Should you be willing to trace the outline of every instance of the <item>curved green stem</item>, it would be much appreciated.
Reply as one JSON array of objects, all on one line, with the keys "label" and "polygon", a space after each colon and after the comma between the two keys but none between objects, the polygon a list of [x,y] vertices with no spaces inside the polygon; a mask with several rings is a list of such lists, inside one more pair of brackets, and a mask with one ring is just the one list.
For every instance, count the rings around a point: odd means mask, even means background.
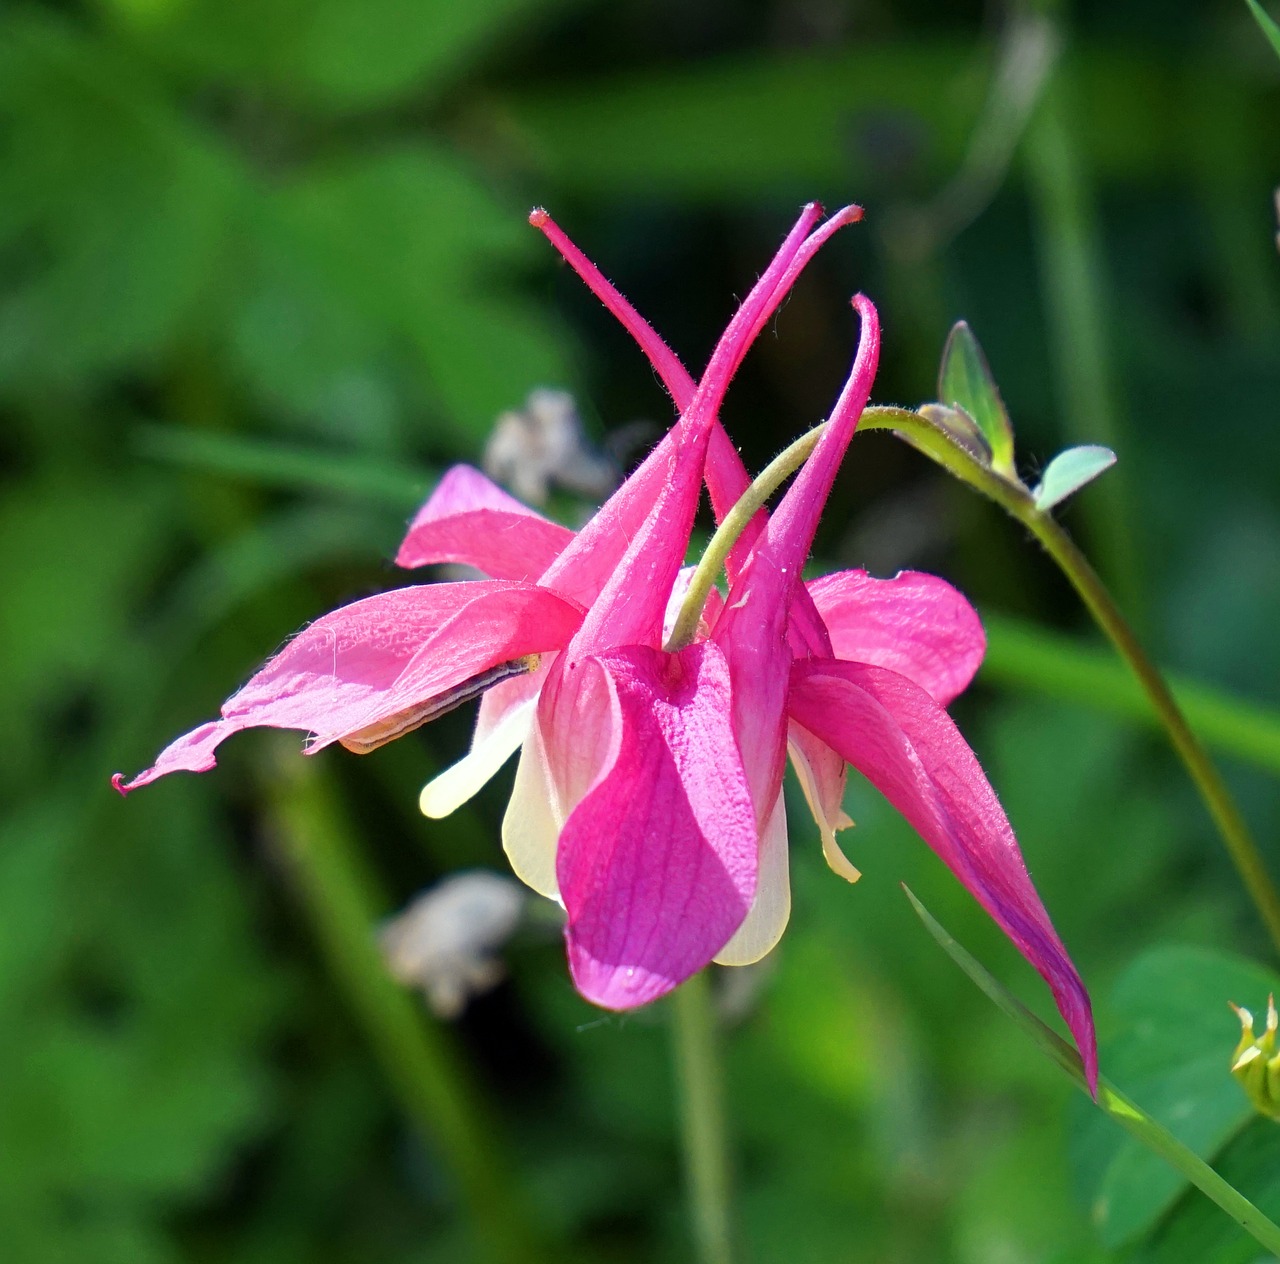
[{"label": "curved green stem", "polygon": [[[1280,1228],[1266,1216],[1258,1208],[1169,1131],[1103,1078],[1093,1102],[1104,1112],[1191,1182],[1267,1249],[1280,1256]],[[1086,1095],[1089,1091],[1078,1052],[1013,996],[929,914],[909,888],[902,888],[930,934],[976,985],[1025,1031]]]},{"label": "curved green stem", "polygon": [[798,469],[813,451],[826,426],[824,422],[799,438],[775,458],[761,473],[733,506],[713,535],[696,567],[666,647],[668,651],[675,652],[692,643],[696,636],[697,626],[711,589],[724,566],[733,547],[759,511],[782,482]]},{"label": "curved green stem", "polygon": [[997,503],[1031,531],[1076,590],[1092,616],[1136,676],[1211,815],[1231,859],[1276,948],[1280,953],[1280,896],[1264,864],[1259,848],[1211,757],[1190,728],[1174,696],[1087,559],[1052,515],[1039,509],[1027,489],[994,473],[917,413],[891,408],[866,409],[859,429],[892,429],[953,473]]},{"label": "curved green stem", "polygon": [[684,1159],[692,1229],[700,1264],[728,1264],[732,1261],[730,1202],[730,1169],[715,1014],[706,970],[689,979],[673,993],[673,1052],[680,1097]]}]

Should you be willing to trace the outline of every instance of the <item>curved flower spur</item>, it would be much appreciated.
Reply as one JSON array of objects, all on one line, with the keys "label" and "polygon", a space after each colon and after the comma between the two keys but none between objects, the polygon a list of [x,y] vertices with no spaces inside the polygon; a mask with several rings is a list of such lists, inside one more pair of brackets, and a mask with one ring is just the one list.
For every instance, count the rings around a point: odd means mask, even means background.
[{"label": "curved flower spur", "polygon": [[848,207],[815,229],[821,211],[810,206],[723,334],[698,387],[658,336],[541,211],[531,217],[641,344],[682,412],[678,424],[578,535],[543,519],[466,466],[450,470],[412,525],[396,561],[407,567],[452,560],[476,565],[493,579],[398,590],[338,610],[305,630],[224,706],[222,719],[178,739],[127,790],[174,770],[212,768],[217,742],[240,728],[262,725],[311,729],[310,752],[336,740],[358,751],[371,749],[485,689],[471,753],[423,790],[423,811],[441,816],[474,793],[520,744],[525,745],[502,834],[517,874],[567,907],[569,960],[578,990],[601,1005],[623,1009],[655,999],[713,959],[738,964],[759,958],[777,941],[789,912],[786,824],[779,787],[788,740],[833,869],[857,877],[835,845],[847,758],[884,791],[1047,979],[1094,1076],[1093,1032],[1086,993],[1028,879],[1011,830],[976,761],[942,708],[968,683],[985,649],[980,624],[965,600],[941,580],[911,573],[886,582],[848,571],[805,585],[798,580],[825,498],[869,392],[878,353],[878,325],[870,302],[855,299],[864,326],[857,362],[820,442],[771,519],[761,510],[729,552],[729,599],[711,593],[690,643],[662,647],[689,580],[681,568],[704,476],[719,520],[747,489],[750,479],[717,419],[721,398],[748,347],[820,244],[860,212]]}]

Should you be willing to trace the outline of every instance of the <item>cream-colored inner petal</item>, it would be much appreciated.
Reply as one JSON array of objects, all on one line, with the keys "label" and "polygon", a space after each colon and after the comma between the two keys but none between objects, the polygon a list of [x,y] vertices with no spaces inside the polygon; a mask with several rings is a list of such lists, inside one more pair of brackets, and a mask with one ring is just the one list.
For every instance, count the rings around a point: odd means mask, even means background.
[{"label": "cream-colored inner petal", "polygon": [[807,803],[820,830],[824,858],[832,871],[850,883],[860,880],[861,873],[847,858],[835,840],[836,830],[852,827],[854,823],[841,807],[832,821],[827,816],[812,768],[798,744],[789,741],[788,751]]},{"label": "cream-colored inner petal", "polygon": [[562,823],[557,817],[539,727],[535,721],[530,728],[521,752],[512,793],[502,824],[502,845],[517,877],[540,894],[559,901],[556,861],[557,844]]},{"label": "cream-colored inner petal", "polygon": [[787,826],[783,793],[779,792],[760,842],[756,896],[745,920],[714,960],[720,965],[737,966],[751,964],[766,955],[780,940],[789,919],[791,901],[790,897]]},{"label": "cream-colored inner petal", "polygon": [[536,705],[536,697],[525,704],[511,709],[493,729],[470,749],[465,756],[426,784],[420,795],[419,806],[424,815],[436,819],[446,817],[476,794],[498,771],[507,760],[523,743],[531,725]]}]

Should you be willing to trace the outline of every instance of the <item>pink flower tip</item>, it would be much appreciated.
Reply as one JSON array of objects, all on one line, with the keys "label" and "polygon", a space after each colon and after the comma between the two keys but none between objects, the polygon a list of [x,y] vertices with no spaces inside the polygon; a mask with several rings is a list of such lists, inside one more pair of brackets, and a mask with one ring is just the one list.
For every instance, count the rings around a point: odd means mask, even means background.
[{"label": "pink flower tip", "polygon": [[111,776],[111,786],[123,796],[127,796],[129,789],[124,783],[125,779],[124,774],[117,772]]},{"label": "pink flower tip", "polygon": [[535,207],[530,211],[528,220],[531,225],[540,229],[549,222],[550,217],[547,211],[541,207]]}]

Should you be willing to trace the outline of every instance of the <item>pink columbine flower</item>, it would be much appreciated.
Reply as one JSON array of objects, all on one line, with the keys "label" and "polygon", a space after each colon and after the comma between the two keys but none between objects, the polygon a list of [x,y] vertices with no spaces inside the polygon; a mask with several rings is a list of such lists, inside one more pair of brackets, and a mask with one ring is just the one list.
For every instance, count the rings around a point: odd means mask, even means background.
[{"label": "pink columbine flower", "polygon": [[942,709],[969,681],[985,649],[981,627],[969,604],[942,581],[914,574],[883,582],[852,571],[804,585],[799,578],[825,498],[869,393],[878,354],[878,323],[870,302],[854,299],[864,325],[858,357],[825,435],[770,520],[762,511],[731,553],[729,598],[709,602],[695,643],[664,651],[665,630],[684,589],[681,568],[704,476],[719,518],[745,490],[749,478],[717,418],[721,399],[747,349],[821,242],[860,213],[847,207],[815,230],[820,211],[809,206],[721,339],[697,387],[668,348],[541,211],[532,217],[644,348],[677,403],[681,421],[577,536],[532,512],[466,466],[450,471],[413,523],[396,560],[405,566],[455,560],[478,566],[491,580],[402,589],[344,607],[307,628],[224,705],[222,718],[174,741],[125,791],[177,769],[207,770],[219,741],[242,728],[265,725],[310,730],[309,752],[335,742],[368,751],[484,690],[471,754],[423,790],[423,810],[440,816],[473,794],[518,746],[523,748],[502,838],[517,874],[566,906],[569,960],[576,985],[590,1000],[620,1010],[653,1000],[712,960],[739,964],[759,958],[775,944],[788,917],[787,838],[780,779],[788,745],[836,872],[858,876],[836,847],[846,760],[861,769],[909,819],[1048,981],[1093,1075],[1093,1033],[1087,995],[1028,878],[1009,826],[974,757]]}]

